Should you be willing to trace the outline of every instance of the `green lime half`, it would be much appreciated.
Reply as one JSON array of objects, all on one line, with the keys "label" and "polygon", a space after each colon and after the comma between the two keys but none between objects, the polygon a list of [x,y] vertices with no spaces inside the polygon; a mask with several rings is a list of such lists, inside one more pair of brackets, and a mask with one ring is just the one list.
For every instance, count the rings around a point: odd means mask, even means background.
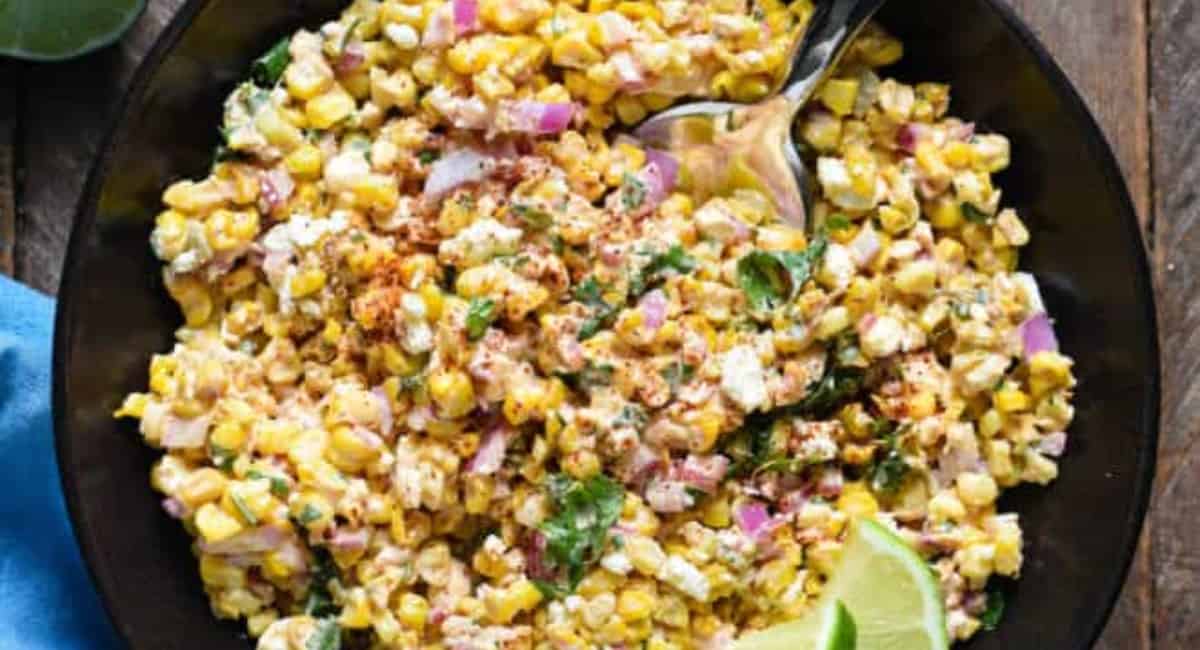
[{"label": "green lime half", "polygon": [[847,607],[839,601],[826,598],[804,618],[782,625],[778,625],[745,637],[737,641],[732,650],[856,650],[856,625]]},{"label": "green lime half", "polygon": [[815,645],[834,604],[844,605],[852,618],[856,639],[855,650],[947,650],[949,646],[942,598],[933,574],[923,559],[904,542],[880,524],[869,520],[860,520],[853,523],[840,560],[811,615],[743,638],[735,646],[735,650],[799,650],[810,647],[820,650],[833,646]]},{"label": "green lime half", "polygon": [[145,7],[145,0],[0,0],[0,54],[28,60],[43,61],[62,60],[83,54],[112,43],[132,24]]}]

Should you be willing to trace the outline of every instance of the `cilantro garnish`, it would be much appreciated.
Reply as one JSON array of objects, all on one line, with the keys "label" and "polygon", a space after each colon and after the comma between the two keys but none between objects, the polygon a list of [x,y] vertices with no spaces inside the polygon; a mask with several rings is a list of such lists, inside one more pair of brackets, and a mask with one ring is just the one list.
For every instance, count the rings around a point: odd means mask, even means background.
[{"label": "cilantro garnish", "polygon": [[645,184],[633,174],[625,173],[622,179],[622,183],[619,190],[621,205],[627,210],[634,210],[643,204],[647,195],[647,190]]},{"label": "cilantro garnish", "polygon": [[987,591],[987,604],[985,610],[980,616],[981,627],[986,631],[992,631],[997,628],[1002,618],[1006,604],[1004,595],[998,588],[993,588]]},{"label": "cilantro garnish", "polygon": [[819,261],[823,257],[828,244],[827,239],[819,233],[807,249],[800,252],[786,251],[782,252],[764,251],[754,251],[742,257],[737,266],[739,282],[749,301],[751,308],[757,311],[771,310],[794,298],[811,276]]},{"label": "cilantro garnish", "polygon": [[676,393],[680,386],[688,382],[693,378],[695,367],[677,360],[664,368],[660,371],[660,375],[668,382],[672,394]]},{"label": "cilantro garnish", "polygon": [[630,291],[633,296],[642,295],[650,286],[664,278],[666,272],[672,270],[681,274],[689,274],[698,267],[696,260],[692,257],[679,245],[674,245],[664,253],[654,255],[648,264],[630,279]]},{"label": "cilantro garnish", "polygon": [[985,212],[976,207],[973,203],[964,202],[959,205],[964,218],[971,223],[982,224],[986,223],[991,217]]},{"label": "cilantro garnish", "polygon": [[325,618],[318,621],[316,629],[308,639],[305,645],[305,650],[340,650],[341,646],[341,630],[336,620],[332,618]]},{"label": "cilantro garnish", "polygon": [[466,321],[466,326],[468,338],[473,341],[481,338],[498,315],[495,302],[491,299],[473,298],[469,305]]},{"label": "cilantro garnish", "polygon": [[432,149],[423,149],[417,153],[417,157],[422,165],[428,165],[437,160],[441,155],[440,151]]},{"label": "cilantro garnish", "polygon": [[290,39],[286,37],[278,42],[259,58],[254,61],[251,68],[251,77],[257,85],[268,88],[273,87],[280,79],[291,60],[289,49]]},{"label": "cilantro garnish", "polygon": [[880,420],[875,423],[874,427],[876,437],[882,441],[883,458],[875,464],[870,473],[871,486],[875,491],[883,493],[893,493],[898,490],[910,469],[899,448],[899,436],[903,430],[895,422]]},{"label": "cilantro garnish", "polygon": [[561,580],[553,582],[540,581],[539,587],[547,596],[556,597],[572,592],[583,578],[586,566],[598,561],[608,541],[609,530],[619,518],[624,502],[624,489],[615,481],[601,473],[583,481],[574,480],[563,475],[551,475],[546,482],[547,490],[555,505],[556,514],[541,524],[540,530],[546,541],[546,557],[552,569],[565,573],[565,585]]},{"label": "cilantro garnish", "polygon": [[578,341],[585,341],[593,337],[602,329],[609,327],[619,312],[621,306],[608,303],[602,296],[604,289],[594,277],[590,277],[575,287],[574,294],[575,299],[592,309],[591,315],[582,324],[577,335]]},{"label": "cilantro garnish", "polygon": [[313,549],[314,559],[310,580],[304,603],[304,613],[311,616],[318,617],[330,616],[338,613],[338,607],[334,604],[330,591],[329,583],[338,581],[339,577],[336,568],[329,553],[323,549]]},{"label": "cilantro garnish", "polygon": [[514,213],[533,229],[538,230],[544,230],[549,228],[554,222],[553,216],[550,213],[535,207],[524,205],[513,205],[512,209]]},{"label": "cilantro garnish", "polygon": [[574,373],[559,373],[559,377],[574,390],[585,391],[595,387],[611,385],[614,368],[608,364],[596,364],[590,361],[583,369]]}]

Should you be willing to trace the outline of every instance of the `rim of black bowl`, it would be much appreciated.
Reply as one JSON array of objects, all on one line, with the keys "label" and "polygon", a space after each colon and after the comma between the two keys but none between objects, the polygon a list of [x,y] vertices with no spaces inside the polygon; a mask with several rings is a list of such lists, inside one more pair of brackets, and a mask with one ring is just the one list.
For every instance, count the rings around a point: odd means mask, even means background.
[{"label": "rim of black bowl", "polygon": [[[56,312],[52,362],[53,378],[52,405],[60,479],[72,524],[93,584],[100,594],[105,609],[119,636],[132,647],[133,641],[116,615],[111,586],[96,571],[101,553],[79,530],[87,527],[75,483],[64,470],[62,458],[70,455],[74,440],[66,433],[65,406],[69,399],[65,378],[73,326],[73,298],[80,282],[75,268],[83,241],[95,224],[100,191],[109,170],[113,151],[131,125],[127,120],[129,108],[142,98],[154,73],[197,15],[211,0],[187,0],[168,24],[139,65],[107,131],[84,186],[64,259]],[[1138,466],[1134,490],[1134,507],[1121,544],[1125,558],[1118,571],[1112,572],[1105,606],[1094,616],[1084,649],[1093,646],[1105,628],[1118,599],[1134,557],[1149,506],[1157,458],[1160,410],[1161,374],[1155,294],[1136,209],[1112,147],[1078,90],[1038,38],[1010,6],[1000,0],[981,0],[1034,55],[1043,74],[1063,94],[1074,116],[1084,128],[1087,142],[1111,186],[1117,189],[1124,213],[1134,260],[1139,272],[1134,280],[1145,299],[1143,317],[1154,335],[1144,342],[1153,370],[1148,387],[1145,429],[1147,438]]]}]

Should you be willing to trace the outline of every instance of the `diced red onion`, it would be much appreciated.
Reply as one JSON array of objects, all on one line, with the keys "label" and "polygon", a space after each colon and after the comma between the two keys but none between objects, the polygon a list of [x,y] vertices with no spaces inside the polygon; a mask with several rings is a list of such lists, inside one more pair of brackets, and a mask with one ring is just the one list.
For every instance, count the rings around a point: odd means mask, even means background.
[{"label": "diced red onion", "polygon": [[710,493],[714,491],[724,477],[729,465],[729,459],[724,456],[716,454],[705,456],[690,454],[682,463],[678,463],[674,469],[674,476],[688,486]]},{"label": "diced red onion", "polygon": [[601,246],[600,251],[600,257],[602,262],[609,267],[619,267],[623,259],[623,255],[621,247],[615,244],[606,244]]},{"label": "diced red onion", "polygon": [[680,481],[657,478],[652,480],[646,488],[644,496],[648,505],[657,512],[670,513],[682,512],[692,505],[693,499],[687,490],[687,485]]},{"label": "diced red onion", "polygon": [[451,152],[434,162],[426,179],[423,192],[427,198],[435,200],[463,185],[484,180],[491,170],[493,159],[469,148],[463,148]]},{"label": "diced red onion", "polygon": [[740,529],[749,536],[753,537],[757,536],[758,532],[767,524],[770,518],[766,506],[760,502],[754,501],[745,503],[739,506],[735,513],[735,520]]},{"label": "diced red onion", "polygon": [[663,468],[662,455],[650,446],[643,444],[639,444],[633,450],[624,464],[621,474],[622,480],[628,484],[640,484],[655,472]]},{"label": "diced red onion", "polygon": [[544,580],[554,578],[554,570],[547,565],[545,559],[545,554],[547,546],[547,540],[540,531],[535,531],[530,537],[525,546],[526,571],[531,578]]},{"label": "diced red onion", "polygon": [[225,540],[213,543],[200,542],[200,549],[207,553],[222,555],[238,555],[248,553],[262,553],[275,549],[285,540],[285,532],[274,526],[266,525],[247,530]]},{"label": "diced red onion", "polygon": [[334,64],[335,70],[341,74],[348,74],[357,70],[362,66],[366,59],[366,52],[363,44],[358,41],[353,41],[346,44]]},{"label": "diced red onion", "polygon": [[549,134],[562,132],[569,126],[575,111],[574,105],[570,103],[550,103],[542,105],[542,112],[538,122],[538,133]]},{"label": "diced red onion", "polygon": [[657,166],[662,180],[662,185],[664,192],[669,193],[674,190],[678,181],[679,163],[677,159],[671,154],[665,151],[651,148],[646,150],[646,155],[648,164]]},{"label": "diced red onion", "polygon": [[865,268],[875,259],[881,248],[881,240],[872,225],[868,222],[859,232],[853,240],[847,245],[854,261],[859,268]]},{"label": "diced red onion", "polygon": [[1020,325],[1019,329],[1021,336],[1025,358],[1029,359],[1038,353],[1043,351],[1058,352],[1059,346],[1050,320],[1046,313],[1042,312],[1032,316]]},{"label": "diced red onion", "polygon": [[369,530],[364,528],[353,530],[338,529],[332,536],[329,542],[329,546],[337,551],[344,552],[349,552],[362,550],[366,548],[369,537]]},{"label": "diced red onion", "polygon": [[265,213],[270,213],[285,203],[291,196],[295,188],[295,184],[289,173],[280,166],[260,174],[260,199]]},{"label": "diced red onion", "polygon": [[162,507],[167,514],[176,519],[182,519],[188,515],[188,507],[178,499],[169,496],[162,501]]},{"label": "diced red onion", "polygon": [[467,471],[472,473],[487,475],[493,474],[501,468],[505,456],[507,443],[507,430],[501,426],[496,426],[486,432],[475,455],[468,463],[466,467]]},{"label": "diced red onion", "polygon": [[657,165],[649,164],[641,169],[636,176],[646,190],[645,199],[640,207],[652,209],[667,197],[668,193],[666,189],[663,174]]},{"label": "diced red onion", "polygon": [[447,3],[431,14],[422,35],[421,44],[425,47],[444,47],[453,42],[455,31],[454,17],[452,13],[453,8]]},{"label": "diced red onion", "polygon": [[969,141],[975,134],[976,126],[973,122],[962,123],[962,124],[950,132],[951,138],[961,141]]},{"label": "diced red onion", "polygon": [[1065,451],[1068,438],[1066,433],[1060,431],[1047,434],[1037,445],[1037,450],[1042,454],[1053,457],[1060,457]]},{"label": "diced red onion", "polygon": [[380,425],[381,431],[385,437],[390,438],[393,432],[394,422],[394,417],[390,399],[382,386],[377,386],[370,391],[377,404],[380,418]]},{"label": "diced red onion", "polygon": [[206,415],[187,419],[179,418],[173,415],[166,415],[163,421],[163,428],[161,440],[162,446],[168,449],[180,449],[199,448],[205,445],[211,417]]},{"label": "diced red onion", "polygon": [[477,0],[453,0],[453,5],[454,21],[457,34],[462,35],[475,30],[478,25],[478,7]]},{"label": "diced red onion", "polygon": [[902,150],[910,154],[915,154],[916,150],[918,144],[928,136],[928,126],[917,123],[909,123],[904,125],[898,130],[896,138],[896,144]]},{"label": "diced red onion", "polygon": [[644,327],[650,331],[655,332],[662,326],[665,321],[668,305],[665,295],[660,289],[655,289],[644,296],[640,302],[640,307],[644,315]]}]

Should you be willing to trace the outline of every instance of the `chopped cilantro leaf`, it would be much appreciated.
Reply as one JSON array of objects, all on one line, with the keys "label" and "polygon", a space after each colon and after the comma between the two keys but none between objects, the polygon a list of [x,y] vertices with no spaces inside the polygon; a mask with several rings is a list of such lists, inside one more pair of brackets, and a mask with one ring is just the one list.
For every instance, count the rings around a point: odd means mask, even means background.
[{"label": "chopped cilantro leaf", "polygon": [[782,252],[754,251],[742,257],[737,266],[739,283],[746,294],[752,309],[759,311],[771,310],[794,298],[811,276],[827,247],[827,239],[819,233],[807,249],[800,252],[786,251]]},{"label": "chopped cilantro leaf", "polygon": [[973,203],[964,202],[959,205],[964,218],[971,223],[982,224],[987,222],[991,217],[985,212],[976,207]]},{"label": "chopped cilantro leaf", "polygon": [[291,59],[289,49],[290,39],[286,37],[278,42],[264,54],[253,62],[251,69],[251,77],[257,85],[268,88],[274,86],[282,76]]},{"label": "chopped cilantro leaf", "polygon": [[581,482],[562,475],[552,475],[546,481],[547,490],[555,505],[556,514],[542,523],[540,529],[546,541],[546,557],[552,568],[565,573],[566,583],[565,588],[560,582],[552,583],[553,588],[538,587],[547,595],[555,597],[564,592],[569,593],[575,589],[584,576],[586,566],[598,561],[608,541],[608,530],[618,521],[624,502],[624,492],[620,484],[602,473]]},{"label": "chopped cilantro leaf", "polygon": [[417,157],[422,165],[428,165],[440,158],[441,152],[434,149],[424,149],[418,152]]},{"label": "chopped cilantro leaf", "polygon": [[686,364],[681,361],[676,361],[661,370],[660,374],[668,383],[671,389],[672,394],[678,391],[680,386],[690,381],[693,377],[695,368],[691,364]]},{"label": "chopped cilantro leaf", "polygon": [[611,385],[614,368],[608,364],[596,364],[589,361],[585,368],[575,373],[560,373],[559,377],[575,390],[585,391],[594,387]]},{"label": "chopped cilantro leaf", "polygon": [[853,224],[847,216],[841,213],[834,213],[825,219],[823,224],[826,230],[830,232],[844,230],[851,228]]},{"label": "chopped cilantro leaf", "polygon": [[243,498],[234,491],[230,490],[229,495],[233,504],[242,518],[251,526],[258,526],[258,519],[248,507]]},{"label": "chopped cilantro leaf", "polygon": [[498,315],[495,302],[490,299],[473,298],[470,303],[466,320],[466,325],[468,338],[473,341],[481,338]]},{"label": "chopped cilantro leaf", "polygon": [[622,179],[622,183],[620,187],[620,199],[622,207],[627,210],[634,210],[643,204],[647,195],[647,190],[645,184],[633,174],[625,173]]},{"label": "chopped cilantro leaf", "polygon": [[336,620],[332,618],[326,618],[318,621],[316,628],[305,644],[305,650],[340,650],[341,646],[341,630]]},{"label": "chopped cilantro leaf", "polygon": [[688,274],[695,270],[698,265],[695,259],[689,255],[680,245],[673,245],[667,252],[654,255],[647,264],[635,275],[630,279],[630,293],[636,296],[642,294],[652,285],[662,279],[667,271],[674,271],[681,274]]},{"label": "chopped cilantro leaf", "polygon": [[997,628],[1003,616],[1006,604],[1004,594],[998,589],[994,588],[987,591],[987,604],[985,610],[980,616],[981,627],[986,631],[992,631]]},{"label": "chopped cilantro leaf", "polygon": [[315,507],[311,504],[306,504],[297,517],[297,521],[303,526],[305,526],[321,518],[322,514],[320,510]]},{"label": "chopped cilantro leaf", "polygon": [[330,616],[338,613],[338,608],[334,603],[330,592],[329,583],[338,580],[338,573],[331,557],[325,549],[313,549],[314,561],[309,584],[304,603],[304,614],[316,617]]},{"label": "chopped cilantro leaf", "polygon": [[523,205],[512,205],[513,212],[534,230],[545,230],[554,224],[554,218],[550,213],[535,207]]},{"label": "chopped cilantro leaf", "polygon": [[248,478],[257,480],[262,479],[267,479],[270,483],[270,490],[275,496],[282,497],[286,497],[290,490],[288,481],[282,477],[269,475],[257,470],[250,470],[247,474]]},{"label": "chopped cilantro leaf", "polygon": [[883,458],[875,464],[870,473],[871,486],[875,491],[883,493],[894,493],[902,484],[910,469],[899,448],[899,436],[902,432],[902,428],[895,423],[887,420],[878,420],[873,426],[875,436],[882,441]]}]

